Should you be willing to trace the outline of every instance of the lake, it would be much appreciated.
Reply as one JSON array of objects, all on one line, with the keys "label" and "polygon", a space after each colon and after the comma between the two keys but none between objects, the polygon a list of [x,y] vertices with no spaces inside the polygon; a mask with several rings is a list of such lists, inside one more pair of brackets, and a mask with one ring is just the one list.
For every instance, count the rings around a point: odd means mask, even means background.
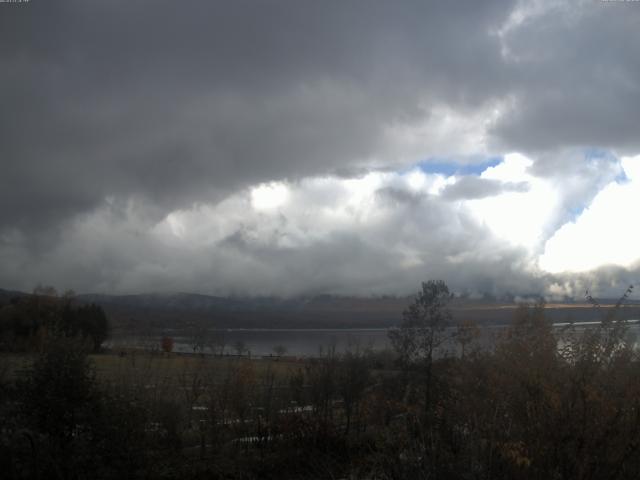
[{"label": "lake", "polygon": [[[304,357],[317,356],[321,351],[325,352],[330,348],[335,348],[335,352],[342,353],[349,349],[368,348],[379,351],[391,348],[387,328],[357,328],[353,329],[232,329],[212,330],[193,338],[178,336],[174,337],[174,352],[193,353],[195,344],[204,354],[236,354],[239,347],[243,347],[243,355],[266,356],[275,354],[275,347],[282,346],[285,350],[285,355]],[[106,343],[106,347],[115,349],[129,347],[153,349],[159,349],[160,337],[130,337],[126,336],[113,338]],[[480,343],[485,346],[491,345],[505,326],[485,326],[480,328]],[[629,333],[640,338],[640,324],[629,324]],[[582,322],[575,324],[577,328],[585,328],[597,324],[596,322]],[[558,330],[567,324],[557,323],[553,325]],[[449,349],[455,348],[450,344]]]}]

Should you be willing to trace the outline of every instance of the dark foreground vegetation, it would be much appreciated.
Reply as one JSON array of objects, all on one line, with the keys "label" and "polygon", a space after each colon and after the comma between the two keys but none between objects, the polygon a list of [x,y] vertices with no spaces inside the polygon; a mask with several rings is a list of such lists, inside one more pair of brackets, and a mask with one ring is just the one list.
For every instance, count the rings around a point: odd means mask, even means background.
[{"label": "dark foreground vegetation", "polygon": [[428,282],[405,313],[402,324],[390,333],[395,353],[377,354],[356,348],[340,356],[329,350],[316,359],[303,361],[229,359],[134,352],[120,355],[87,355],[95,346],[80,329],[65,328],[60,308],[51,308],[46,335],[34,330],[33,355],[4,354],[0,380],[0,473],[7,479],[30,478],[214,478],[522,479],[636,479],[640,474],[640,362],[624,321],[616,320],[617,307],[602,313],[602,324],[585,330],[569,325],[558,336],[545,318],[543,304],[520,306],[512,322],[491,349],[479,349],[477,327],[461,322],[455,330],[456,354],[441,351],[450,334],[449,291],[442,282]]}]

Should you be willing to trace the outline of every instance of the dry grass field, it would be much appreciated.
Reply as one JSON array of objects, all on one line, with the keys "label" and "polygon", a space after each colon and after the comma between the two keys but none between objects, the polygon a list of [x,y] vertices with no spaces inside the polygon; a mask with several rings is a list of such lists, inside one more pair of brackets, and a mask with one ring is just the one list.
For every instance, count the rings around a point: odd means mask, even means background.
[{"label": "dry grass field", "polygon": [[[168,386],[178,386],[185,382],[185,377],[193,377],[196,372],[211,379],[215,379],[234,369],[250,370],[255,377],[259,378],[267,373],[282,377],[304,367],[304,362],[291,359],[269,358],[262,359],[191,355],[171,353],[150,353],[142,351],[131,351],[124,355],[112,353],[95,354],[89,355],[90,362],[94,366],[98,382],[114,383],[126,379],[136,383],[143,382],[147,384],[160,382]],[[1,353],[0,358],[0,377],[5,379],[17,377],[32,365],[37,354],[25,353]]]}]

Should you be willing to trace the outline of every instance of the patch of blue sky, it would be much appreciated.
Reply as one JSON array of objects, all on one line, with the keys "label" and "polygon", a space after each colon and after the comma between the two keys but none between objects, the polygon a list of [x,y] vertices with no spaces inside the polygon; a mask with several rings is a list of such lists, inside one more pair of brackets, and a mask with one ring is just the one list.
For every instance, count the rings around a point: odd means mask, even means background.
[{"label": "patch of blue sky", "polygon": [[[604,160],[612,162],[618,162],[619,160],[611,151],[603,149],[597,148],[589,148],[585,150],[584,155],[586,160]],[[619,174],[613,180],[618,183],[625,183],[629,181],[628,177],[622,169]]]},{"label": "patch of blue sky", "polygon": [[479,175],[487,169],[499,165],[503,160],[502,156],[491,157],[485,158],[477,162],[462,163],[458,161],[445,158],[432,158],[418,162],[405,171],[412,170],[416,168],[427,174],[440,174],[447,177],[455,175],[465,176],[466,175]]},{"label": "patch of blue sky", "polygon": [[[603,160],[611,162],[617,162],[620,160],[611,151],[599,148],[587,148],[584,152],[584,159],[588,161],[593,160]],[[586,204],[576,205],[568,209],[567,213],[570,221],[575,222],[584,212],[589,205],[585,203]],[[625,183],[629,181],[623,169],[619,173],[614,179],[615,182],[620,183]]]},{"label": "patch of blue sky", "polygon": [[626,174],[624,170],[620,170],[622,171],[616,176],[614,180],[618,183],[621,184],[626,183],[630,181]]},{"label": "patch of blue sky", "polygon": [[584,150],[584,155],[586,160],[599,159],[607,160],[612,161],[616,161],[617,159],[611,151],[600,148],[591,147]]},{"label": "patch of blue sky", "polygon": [[571,222],[575,222],[582,214],[587,207],[589,205],[583,204],[581,205],[575,206],[569,209],[568,212],[569,221]]}]

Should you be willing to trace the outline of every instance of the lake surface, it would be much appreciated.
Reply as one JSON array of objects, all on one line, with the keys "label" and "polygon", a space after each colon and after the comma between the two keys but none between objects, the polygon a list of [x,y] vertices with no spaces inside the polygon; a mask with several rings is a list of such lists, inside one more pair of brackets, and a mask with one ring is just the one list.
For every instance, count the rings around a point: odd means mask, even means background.
[{"label": "lake surface", "polygon": [[[302,357],[316,356],[334,347],[337,353],[343,353],[349,349],[361,349],[369,348],[375,351],[379,351],[391,348],[387,328],[360,328],[356,329],[234,329],[214,330],[192,337],[174,337],[174,352],[193,353],[195,345],[197,351],[207,354],[236,354],[241,347],[244,355],[259,356],[274,355],[278,346],[283,347],[287,355]],[[144,348],[152,350],[159,349],[160,337],[116,337],[107,342],[106,346],[114,349],[126,347]],[[494,343],[497,336],[504,330],[506,326],[480,326],[480,344],[486,347]],[[628,333],[640,339],[640,325],[635,323],[628,326]],[[575,323],[577,329],[588,328],[598,323],[592,322]],[[558,330],[567,324],[553,324]],[[448,349],[455,349],[451,344]]]},{"label": "lake surface", "polygon": [[[277,347],[283,347],[286,355],[306,357],[315,356],[332,348],[337,352],[341,353],[350,348],[370,348],[374,350],[383,350],[391,347],[387,336],[388,328],[373,328],[371,329],[229,329],[213,331],[205,338],[174,337],[174,351],[184,353],[194,353],[194,347],[206,354],[237,354],[238,347],[242,347],[245,355],[260,356],[274,355]],[[111,348],[126,347],[140,347],[152,349],[159,346],[160,338],[146,337],[125,337],[111,339],[106,345]]]}]

